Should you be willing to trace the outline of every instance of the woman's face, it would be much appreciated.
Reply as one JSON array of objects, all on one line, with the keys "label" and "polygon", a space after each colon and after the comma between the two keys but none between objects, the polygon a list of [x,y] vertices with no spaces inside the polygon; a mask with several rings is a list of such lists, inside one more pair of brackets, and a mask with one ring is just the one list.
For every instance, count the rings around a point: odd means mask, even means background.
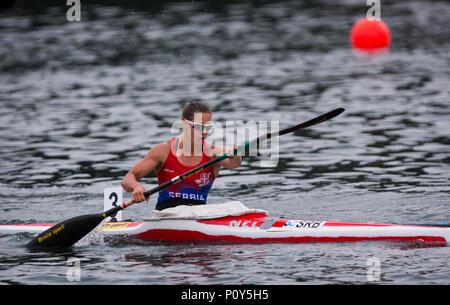
[{"label": "woman's face", "polygon": [[208,128],[213,125],[212,124],[211,120],[212,116],[211,113],[207,113],[198,112],[194,113],[194,118],[191,120],[186,120],[183,116],[182,118],[184,126],[184,131],[190,132],[191,136],[195,139],[200,139],[205,140],[209,132]]}]

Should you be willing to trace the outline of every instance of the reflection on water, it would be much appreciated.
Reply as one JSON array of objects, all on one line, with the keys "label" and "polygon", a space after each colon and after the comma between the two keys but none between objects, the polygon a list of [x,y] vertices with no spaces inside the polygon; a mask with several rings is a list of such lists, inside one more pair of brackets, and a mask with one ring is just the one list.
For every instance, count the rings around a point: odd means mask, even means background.
[{"label": "reflection on water", "polygon": [[143,270],[156,269],[159,275],[156,280],[162,282],[173,282],[179,284],[221,283],[224,280],[229,283],[245,283],[248,277],[240,278],[235,269],[245,265],[239,261],[252,261],[256,268],[262,267],[267,255],[273,255],[265,249],[263,245],[193,245],[185,244],[177,246],[164,245],[170,250],[166,253],[156,256],[153,251],[150,253],[144,253],[138,248],[138,252],[125,254],[121,260],[121,262],[131,263],[130,267]]},{"label": "reflection on water", "polygon": [[222,267],[216,263],[221,261],[225,258],[223,253],[207,251],[200,249],[194,252],[190,251],[184,251],[181,249],[175,249],[174,253],[169,253],[156,257],[152,255],[137,253],[128,253],[123,257],[124,261],[134,263],[129,266],[133,268],[139,266],[158,267],[169,270],[173,268],[177,269],[174,275],[169,276],[165,275],[158,279],[163,282],[168,281],[176,277],[176,281],[181,284],[191,284],[193,279],[201,277],[204,280],[214,279],[228,272],[224,267]]},{"label": "reflection on water", "polygon": [[[185,102],[196,99],[209,103],[215,121],[280,121],[280,128],[308,120],[322,113],[340,107],[347,108],[341,116],[310,129],[281,137],[279,162],[275,168],[261,168],[259,157],[248,157],[237,170],[222,170],[208,199],[212,204],[231,199],[243,201],[247,206],[268,210],[272,215],[299,218],[405,223],[448,222],[449,145],[448,34],[447,22],[450,6],[444,2],[403,1],[383,4],[383,18],[392,32],[392,45],[389,53],[374,57],[352,52],[347,38],[352,24],[366,13],[365,3],[338,3],[324,0],[319,2],[299,1],[238,3],[208,6],[207,2],[161,3],[150,8],[143,5],[83,5],[82,22],[68,23],[65,19],[65,8],[37,4],[33,10],[0,11],[0,165],[1,223],[54,222],[101,209],[103,188],[118,185],[128,169],[144,156],[149,148],[173,136],[170,130]],[[275,275],[269,277],[261,265],[244,262],[260,262],[247,251],[233,251],[231,256],[213,251],[202,257],[203,248],[171,255],[172,249],[157,245],[86,244],[78,247],[90,263],[97,251],[110,270],[105,273],[114,278],[114,257],[123,257],[121,267],[152,282],[157,278],[164,283],[273,283],[311,282],[327,283],[363,281],[365,272],[356,263],[347,269],[341,265],[324,273],[322,268],[330,261],[342,259],[334,254],[324,258],[320,253],[329,247],[306,247],[313,252],[306,273],[294,269],[291,274],[284,273],[297,263],[295,258],[283,262],[269,251],[261,251],[261,259]],[[22,256],[21,241],[8,252],[2,250],[1,259],[13,257],[0,274],[0,282],[8,282],[17,277],[23,283],[59,281],[57,273],[42,276],[41,264]],[[385,275],[384,279],[402,283],[431,282],[448,283],[449,276],[440,268],[448,254],[444,248],[439,261],[432,249],[414,249],[430,263],[424,267],[437,274],[422,277]],[[154,208],[155,197],[148,202],[126,210],[126,218],[142,219]],[[106,281],[99,264],[92,263],[85,281]],[[276,247],[283,258],[288,252],[304,253],[304,247]],[[146,264],[160,267],[154,277],[138,270]],[[387,272],[401,272],[399,266],[410,261],[400,256]],[[143,180],[148,189],[156,183],[155,174]],[[1,236],[2,249],[9,249],[10,239]],[[344,277],[329,275],[340,268],[346,269]],[[355,246],[356,252],[365,257],[364,247]],[[187,271],[176,270],[179,265],[187,266]],[[173,274],[182,274],[183,280],[174,279]],[[111,258],[102,252],[113,252]]]}]

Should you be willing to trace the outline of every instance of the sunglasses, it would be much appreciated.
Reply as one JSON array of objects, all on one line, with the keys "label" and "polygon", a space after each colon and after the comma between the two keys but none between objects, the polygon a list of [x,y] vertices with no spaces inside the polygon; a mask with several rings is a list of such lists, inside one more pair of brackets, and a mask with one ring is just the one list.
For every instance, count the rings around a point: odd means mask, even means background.
[{"label": "sunglasses", "polygon": [[204,130],[208,132],[214,127],[214,124],[212,123],[208,124],[204,124],[190,121],[186,119],[184,120],[188,123],[189,123],[190,126],[199,131],[203,131]]}]

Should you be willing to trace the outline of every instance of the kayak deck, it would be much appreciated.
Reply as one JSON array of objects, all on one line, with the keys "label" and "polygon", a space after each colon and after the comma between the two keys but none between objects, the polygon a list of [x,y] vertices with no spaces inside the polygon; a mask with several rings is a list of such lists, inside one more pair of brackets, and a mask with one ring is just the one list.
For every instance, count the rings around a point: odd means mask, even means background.
[{"label": "kayak deck", "polygon": [[[262,213],[251,213],[238,216],[229,216],[207,219],[176,219],[172,218],[148,219],[138,222],[112,222],[103,224],[102,231],[105,236],[116,235],[126,235],[146,240],[170,242],[210,242],[243,243],[269,243],[273,242],[290,243],[335,242],[384,241],[390,240],[395,241],[418,241],[446,245],[450,244],[450,228],[434,226],[406,225],[355,223],[332,221],[323,221],[273,218]],[[22,232],[37,233],[43,232],[55,224],[20,224],[16,225],[0,225],[0,233],[11,234]]]}]

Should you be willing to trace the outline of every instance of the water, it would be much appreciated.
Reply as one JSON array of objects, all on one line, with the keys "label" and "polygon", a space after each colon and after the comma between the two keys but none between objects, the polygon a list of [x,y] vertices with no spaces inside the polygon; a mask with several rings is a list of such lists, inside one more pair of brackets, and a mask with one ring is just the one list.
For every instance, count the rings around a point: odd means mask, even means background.
[{"label": "water", "polygon": [[[272,216],[365,222],[402,223],[449,222],[449,65],[450,59],[447,21],[450,5],[445,2],[404,1],[382,4],[382,17],[392,32],[392,46],[389,53],[371,57],[354,52],[349,45],[348,35],[352,24],[366,13],[365,3],[322,1],[313,3],[289,1],[256,5],[241,3],[212,7],[200,2],[167,4],[152,8],[125,6],[82,6],[82,22],[68,23],[65,18],[65,7],[40,8],[32,12],[18,9],[1,12],[0,25],[0,163],[1,223],[56,222],[78,215],[102,210],[104,188],[118,185],[130,167],[143,157],[150,147],[171,137],[170,126],[179,118],[182,105],[189,100],[200,99],[211,105],[214,120],[280,120],[280,127],[302,122],[338,107],[346,107],[346,112],[337,118],[310,129],[280,137],[280,159],[277,168],[261,168],[257,157],[247,158],[237,170],[222,170],[209,196],[211,204],[236,199],[250,207],[266,209]],[[103,242],[98,238],[82,242],[67,252],[53,253],[30,252],[23,247],[33,236],[26,234],[0,236],[0,284],[15,284],[162,284],[367,284],[368,258],[379,258],[381,268],[381,284],[449,284],[449,247],[432,247],[392,243],[225,245],[177,245],[119,244]],[[124,218],[138,220],[148,215],[157,200],[153,197],[148,204],[135,205],[124,211]],[[79,283],[67,281],[68,258],[79,258],[81,272]],[[157,182],[153,174],[142,181],[149,189]]]}]

